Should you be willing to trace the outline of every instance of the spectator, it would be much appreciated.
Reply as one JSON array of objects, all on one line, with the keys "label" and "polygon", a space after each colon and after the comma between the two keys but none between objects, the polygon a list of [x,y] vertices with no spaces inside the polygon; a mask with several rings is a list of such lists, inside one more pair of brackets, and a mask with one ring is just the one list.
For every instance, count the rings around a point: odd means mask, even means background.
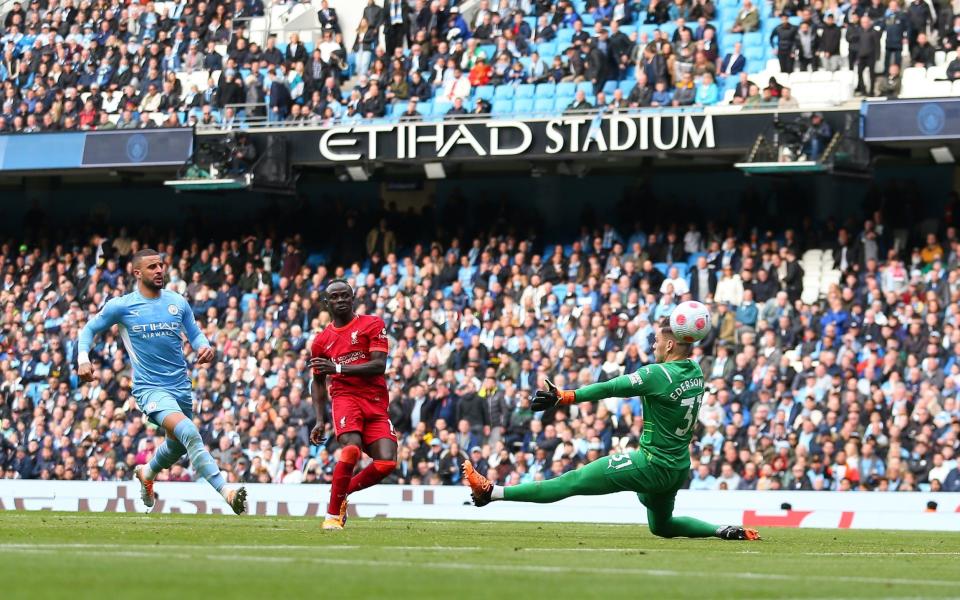
[{"label": "spectator", "polygon": [[835,22],[835,15],[831,12],[824,14],[824,22],[818,32],[817,48],[819,49],[821,61],[821,66],[825,71],[836,72],[842,68],[842,60],[840,46],[843,33],[841,29]]},{"label": "spectator", "polygon": [[856,90],[858,93],[873,96],[874,92],[874,77],[873,68],[879,57],[879,50],[880,34],[872,26],[872,20],[865,15],[861,20],[861,31],[857,42],[856,59],[856,68],[858,83]]},{"label": "spectator", "polygon": [[692,73],[686,72],[677,84],[673,93],[673,106],[686,106],[693,105],[696,100],[696,91],[693,79]]},{"label": "spectator", "polygon": [[919,33],[916,38],[916,42],[911,52],[911,64],[915,67],[928,68],[935,65],[935,49],[928,41],[925,33]]},{"label": "spectator", "polygon": [[800,71],[805,71],[809,70],[816,71],[819,65],[819,39],[816,33],[807,22],[801,22],[797,34],[796,41],[798,62]]},{"label": "spectator", "polygon": [[737,14],[736,20],[730,30],[733,33],[747,33],[757,31],[760,23],[759,12],[753,5],[751,0],[744,0],[743,4],[740,10]]},{"label": "spectator", "polygon": [[739,41],[734,44],[733,51],[725,55],[721,63],[720,70],[720,74],[724,77],[729,77],[742,73],[746,67],[746,60],[742,53],[742,45]]},{"label": "spectator", "polygon": [[799,30],[789,22],[789,14],[781,13],[781,22],[772,32],[770,38],[770,44],[775,50],[780,66],[781,72],[788,73],[793,71],[798,36]]},{"label": "spectator", "polygon": [[779,109],[783,109],[790,110],[799,108],[799,104],[797,100],[792,97],[791,89],[783,86],[777,105]]},{"label": "spectator", "polygon": [[568,106],[566,110],[569,111],[583,111],[592,109],[593,105],[588,101],[587,102],[585,93],[582,89],[578,89],[572,102]]},{"label": "spectator", "polygon": [[711,106],[719,102],[720,98],[720,94],[719,89],[714,80],[714,76],[710,71],[703,74],[702,83],[697,87],[695,101],[696,104],[702,106]]}]

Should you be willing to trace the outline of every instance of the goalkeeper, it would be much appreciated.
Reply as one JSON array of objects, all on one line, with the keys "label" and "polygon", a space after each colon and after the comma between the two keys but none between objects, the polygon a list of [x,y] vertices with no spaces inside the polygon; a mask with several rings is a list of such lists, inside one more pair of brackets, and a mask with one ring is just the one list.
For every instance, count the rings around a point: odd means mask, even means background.
[{"label": "goalkeeper", "polygon": [[653,534],[662,537],[719,538],[727,540],[759,540],[758,531],[737,526],[719,526],[692,518],[673,516],[676,492],[687,482],[690,466],[689,446],[703,395],[703,374],[698,364],[689,359],[691,344],[678,341],[665,318],[657,331],[654,348],[655,364],[644,367],[634,373],[572,391],[558,389],[550,381],[546,382],[547,389],[537,391],[532,407],[536,411],[582,402],[596,402],[609,397],[642,397],[644,426],[638,450],[632,453],[614,454],[551,480],[506,487],[494,485],[474,469],[469,461],[462,465],[464,476],[471,488],[474,504],[479,507],[498,500],[520,502],[551,503],[575,495],[599,495],[625,491],[634,491],[646,507],[649,528]]}]

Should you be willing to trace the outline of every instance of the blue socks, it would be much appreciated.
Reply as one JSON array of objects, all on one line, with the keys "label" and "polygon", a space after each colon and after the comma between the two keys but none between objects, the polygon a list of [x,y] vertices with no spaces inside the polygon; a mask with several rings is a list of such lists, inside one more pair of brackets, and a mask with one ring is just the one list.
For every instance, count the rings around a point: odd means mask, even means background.
[{"label": "blue socks", "polygon": [[171,467],[183,456],[187,453],[186,448],[177,439],[168,436],[164,442],[158,447],[148,466],[148,478],[153,479],[160,472]]},{"label": "blue socks", "polygon": [[184,448],[195,471],[205,478],[218,492],[222,492],[226,484],[217,464],[205,447],[198,430],[190,419],[182,419],[173,430],[176,438]]}]

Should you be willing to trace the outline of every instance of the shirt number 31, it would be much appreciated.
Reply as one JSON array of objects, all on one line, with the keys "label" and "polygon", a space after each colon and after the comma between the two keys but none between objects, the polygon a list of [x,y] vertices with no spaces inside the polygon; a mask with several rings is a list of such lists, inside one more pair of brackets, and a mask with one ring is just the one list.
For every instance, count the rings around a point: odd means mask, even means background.
[{"label": "shirt number 31", "polygon": [[695,414],[698,413],[702,398],[702,394],[695,397],[681,399],[681,407],[687,408],[686,412],[683,418],[684,420],[683,424],[675,430],[675,435],[680,436],[685,436],[690,430],[694,422]]}]

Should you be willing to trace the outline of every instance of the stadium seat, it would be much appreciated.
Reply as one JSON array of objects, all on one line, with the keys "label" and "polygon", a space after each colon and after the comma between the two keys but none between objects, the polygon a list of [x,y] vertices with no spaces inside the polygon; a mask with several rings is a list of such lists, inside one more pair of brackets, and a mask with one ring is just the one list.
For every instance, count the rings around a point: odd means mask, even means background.
[{"label": "stadium seat", "polygon": [[559,43],[570,44],[574,33],[573,29],[565,28],[567,29],[560,29],[557,33],[555,40]]},{"label": "stadium seat", "polygon": [[576,87],[577,91],[582,91],[588,96],[594,93],[594,86],[592,82],[587,81],[582,82],[578,83]]},{"label": "stadium seat", "polygon": [[478,53],[483,53],[488,60],[489,63],[491,58],[492,59],[496,51],[496,46],[492,44],[485,44],[477,47]]},{"label": "stadium seat", "polygon": [[491,101],[494,97],[495,90],[495,86],[491,85],[482,85],[484,86],[479,86],[474,89],[475,94],[475,98],[479,98],[487,101]]},{"label": "stadium seat", "polygon": [[541,113],[549,113],[553,112],[555,102],[554,98],[539,97],[535,99],[534,108],[536,112]]},{"label": "stadium seat", "polygon": [[548,98],[552,99],[555,95],[556,91],[556,84],[551,82],[547,83],[541,83],[536,85],[535,97],[540,98]]},{"label": "stadium seat", "polygon": [[513,107],[513,111],[518,114],[525,114],[533,112],[534,104],[534,100],[531,98],[520,98],[514,100]]},{"label": "stadium seat", "polygon": [[608,96],[612,95],[614,91],[618,86],[618,82],[610,80],[605,83],[603,88],[603,92]]},{"label": "stadium seat", "polygon": [[552,57],[557,54],[557,44],[554,42],[545,42],[537,45],[537,52],[543,57],[548,55]]},{"label": "stadium seat", "polygon": [[946,79],[946,71],[947,65],[941,65],[939,66],[933,66],[926,69],[926,76],[928,80],[937,81]]},{"label": "stadium seat", "polygon": [[514,98],[514,87],[511,85],[505,85],[497,85],[494,97],[495,100],[508,100]]},{"label": "stadium seat", "polygon": [[762,61],[764,57],[764,48],[761,46],[749,46],[744,51],[744,55],[748,61]]},{"label": "stadium seat", "polygon": [[669,267],[668,263],[663,262],[654,263],[654,266],[659,272],[665,276],[668,274]]},{"label": "stadium seat", "polygon": [[443,101],[434,101],[432,110],[430,114],[441,116],[446,114],[452,107],[452,103]]},{"label": "stadium seat", "polygon": [[751,32],[743,34],[743,44],[745,47],[756,46],[765,47],[764,39],[762,33],[758,32]]},{"label": "stadium seat", "polygon": [[623,93],[624,95],[628,95],[633,89],[636,85],[636,80],[632,79],[625,79],[619,83],[619,88]]},{"label": "stadium seat", "polygon": [[796,71],[790,74],[790,84],[795,85],[801,83],[806,83],[810,82],[811,78],[811,73],[807,71]]},{"label": "stadium seat", "polygon": [[554,110],[561,112],[567,109],[568,106],[573,102],[574,98],[573,96],[558,96],[554,101]]},{"label": "stadium seat", "polygon": [[493,103],[491,113],[494,114],[509,114],[513,112],[513,101],[506,99],[495,99]]},{"label": "stadium seat", "polygon": [[555,96],[574,96],[577,89],[577,84],[570,82],[562,82],[557,84],[556,89]]},{"label": "stadium seat", "polygon": [[535,93],[535,85],[531,84],[521,84],[516,87],[514,95],[515,98],[533,98]]}]

